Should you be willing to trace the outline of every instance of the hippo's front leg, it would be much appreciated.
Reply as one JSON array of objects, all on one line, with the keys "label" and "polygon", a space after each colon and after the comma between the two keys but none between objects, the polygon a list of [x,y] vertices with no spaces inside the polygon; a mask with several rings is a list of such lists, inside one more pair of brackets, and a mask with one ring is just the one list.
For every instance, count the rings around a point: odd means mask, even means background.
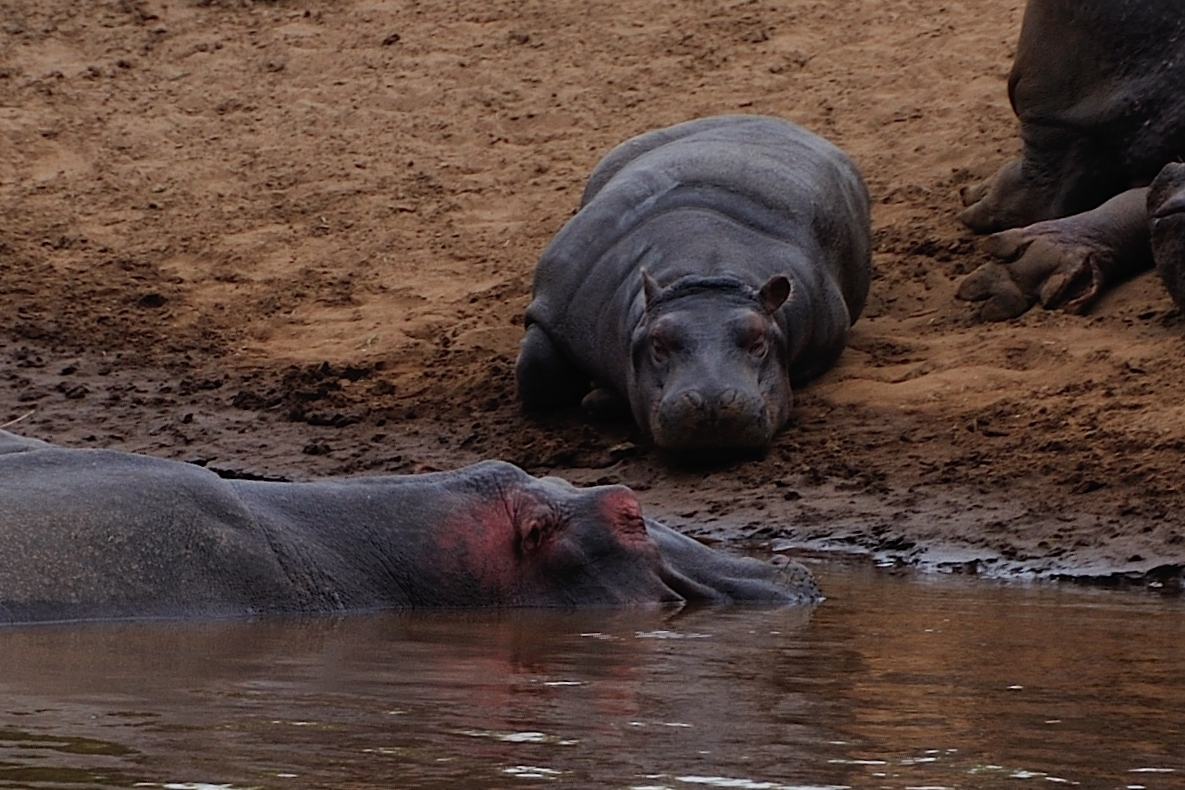
[{"label": "hippo's front leg", "polygon": [[958,219],[976,233],[990,233],[1028,224],[1052,216],[1052,190],[1046,185],[1036,182],[1026,171],[1024,158],[1016,158],[1006,163],[989,179],[978,184],[966,187],[961,192],[961,198],[965,208],[958,214]]},{"label": "hippo's front leg", "polygon": [[540,411],[558,407],[566,403],[578,401],[589,390],[590,378],[573,363],[538,324],[530,324],[520,345],[520,350],[515,371],[518,396],[527,411]]},{"label": "hippo's front leg", "polygon": [[610,387],[596,384],[592,390],[582,399],[581,404],[586,415],[592,419],[609,420],[630,416],[630,405],[628,401]]},{"label": "hippo's front leg", "polygon": [[1147,188],[1127,190],[1093,210],[1059,219],[1044,221],[994,234],[988,240],[988,251],[1002,261],[984,264],[964,279],[955,295],[960,299],[985,302],[979,315],[985,320],[998,321],[1018,317],[1039,301],[1045,308],[1084,313],[1109,285],[1148,268],[1152,264],[1146,205]]}]

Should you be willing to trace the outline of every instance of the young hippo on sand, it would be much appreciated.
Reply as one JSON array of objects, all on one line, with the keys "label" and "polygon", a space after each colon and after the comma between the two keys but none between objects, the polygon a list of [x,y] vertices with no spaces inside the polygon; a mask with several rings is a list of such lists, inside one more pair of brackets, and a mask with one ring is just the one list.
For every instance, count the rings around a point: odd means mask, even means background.
[{"label": "young hippo on sand", "polygon": [[583,400],[588,410],[628,410],[659,447],[678,452],[763,449],[789,418],[793,388],[830,368],[845,346],[849,327],[861,313],[869,286],[871,245],[868,194],[858,170],[844,153],[820,137],[781,119],[758,116],[722,116],[691,121],[635,137],[610,152],[591,173],[579,211],[557,234],[539,259],[516,371],[518,394],[527,410],[544,410],[583,398],[594,381],[596,389]]}]

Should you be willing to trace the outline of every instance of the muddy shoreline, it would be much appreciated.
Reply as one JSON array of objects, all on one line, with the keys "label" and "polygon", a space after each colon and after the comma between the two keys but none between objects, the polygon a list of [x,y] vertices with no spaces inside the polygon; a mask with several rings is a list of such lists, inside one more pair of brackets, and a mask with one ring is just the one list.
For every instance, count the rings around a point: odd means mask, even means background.
[{"label": "muddy shoreline", "polygon": [[[225,477],[285,481],[358,474],[407,474],[452,468],[493,456],[509,460],[537,475],[558,474],[578,484],[627,484],[636,491],[647,513],[712,545],[761,554],[772,552],[864,559],[879,566],[1020,580],[1048,580],[1182,592],[1185,562],[1171,520],[1156,512],[1140,518],[1061,510],[1060,504],[1006,496],[965,482],[903,485],[885,470],[856,464],[851,453],[833,450],[834,433],[825,419],[813,425],[803,423],[809,401],[764,458],[731,461],[712,468],[682,466],[659,454],[629,423],[588,423],[576,409],[541,420],[522,417],[513,401],[512,381],[489,389],[490,403],[423,410],[422,399],[388,393],[389,405],[375,408],[373,392],[354,398],[353,389],[386,389],[381,371],[323,365],[275,372],[264,369],[226,375],[220,365],[176,371],[110,361],[87,353],[65,354],[47,347],[38,354],[26,341],[11,354],[29,408],[5,429],[73,447],[111,447],[172,458],[206,467]],[[803,443],[815,431],[822,433],[810,447]]]},{"label": "muddy shoreline", "polygon": [[[1185,322],[1152,274],[1125,283],[1084,317],[1036,311],[1007,324],[986,325],[953,296],[960,277],[985,260],[980,242],[953,219],[961,186],[988,175],[1019,146],[1004,86],[1023,7],[1021,2],[654,3],[486,3],[479,12],[430,1],[407,8],[383,2],[65,2],[16,0],[0,39],[0,423],[21,434],[69,446],[115,448],[196,462],[227,475],[282,479],[443,469],[493,457],[582,483],[622,482],[637,490],[649,514],[708,540],[776,549],[857,552],[883,564],[1021,578],[1072,578],[1179,590],[1185,551],[1181,470],[1185,454]],[[512,368],[534,260],[574,208],[590,167],[615,144],[646,129],[724,111],[768,113],[798,122],[847,149],[865,174],[874,203],[874,278],[869,303],[837,368],[798,392],[793,419],[764,457],[711,470],[682,469],[661,458],[628,423],[589,423],[575,410],[541,419],[525,418],[514,400]]]}]

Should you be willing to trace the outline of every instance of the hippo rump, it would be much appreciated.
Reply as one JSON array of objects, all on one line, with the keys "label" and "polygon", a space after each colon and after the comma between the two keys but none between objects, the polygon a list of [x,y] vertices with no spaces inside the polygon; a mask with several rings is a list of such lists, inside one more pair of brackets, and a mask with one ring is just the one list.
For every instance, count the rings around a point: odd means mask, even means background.
[{"label": "hippo rump", "polygon": [[1175,302],[1185,309],[1182,209],[1185,202],[1185,175],[1173,162],[1185,155],[1185,13],[1179,0],[1028,0],[1009,84],[1009,97],[1020,120],[1022,156],[1004,165],[990,181],[965,191],[961,220],[976,232],[993,233],[987,250],[1003,262],[987,262],[961,282],[958,297],[984,303],[980,315],[991,321],[1018,316],[1039,301],[1046,307],[1084,312],[1109,285],[1156,264]]},{"label": "hippo rump", "polygon": [[808,604],[819,600],[810,572],[794,562],[780,565],[720,553],[643,516],[632,493],[621,485],[581,489],[555,478],[536,479],[506,462],[484,462],[452,472],[289,483],[227,480],[191,464],[114,451],[66,449],[0,432],[0,622],[163,617],[226,617],[268,613],[312,613],[416,607],[556,607],[676,604],[688,601]]},{"label": "hippo rump", "polygon": [[863,309],[870,278],[869,200],[864,182],[849,157],[829,142],[785,120],[759,116],[722,116],[691,121],[641,135],[613,149],[592,171],[578,213],[555,235],[538,262],[516,370],[518,393],[526,409],[548,409],[584,397],[586,409],[627,408],[659,447],[675,450],[751,449],[764,447],[788,419],[793,387],[825,371],[842,352],[850,325]]}]

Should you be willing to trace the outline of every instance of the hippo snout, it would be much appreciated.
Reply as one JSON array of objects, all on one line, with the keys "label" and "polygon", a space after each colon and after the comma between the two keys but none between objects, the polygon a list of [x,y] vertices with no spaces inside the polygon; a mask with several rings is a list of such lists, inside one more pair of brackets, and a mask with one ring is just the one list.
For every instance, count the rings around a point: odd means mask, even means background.
[{"label": "hippo snout", "polygon": [[1185,311],[1185,163],[1168,163],[1148,188],[1147,209],[1151,223],[1151,245],[1156,268],[1162,281],[1179,308]]},{"label": "hippo snout", "polygon": [[1185,164],[1177,163],[1169,163],[1163,168],[1150,187],[1147,202],[1148,212],[1154,222],[1170,217],[1175,217],[1185,213]]},{"label": "hippo snout", "polygon": [[652,424],[652,432],[657,445],[669,449],[691,449],[711,447],[754,448],[766,445],[772,437],[772,424],[768,406],[759,394],[745,392],[736,388],[727,388],[714,393],[706,392],[702,389],[689,389],[666,396],[659,403]]}]

